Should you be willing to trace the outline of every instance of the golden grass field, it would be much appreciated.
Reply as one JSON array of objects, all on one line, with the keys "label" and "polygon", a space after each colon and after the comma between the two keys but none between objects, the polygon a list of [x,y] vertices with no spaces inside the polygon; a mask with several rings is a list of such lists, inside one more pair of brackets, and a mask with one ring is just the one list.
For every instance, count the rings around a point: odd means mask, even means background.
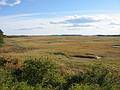
[{"label": "golden grass field", "polygon": [[58,65],[59,64],[61,71],[67,73],[71,73],[78,72],[86,68],[87,65],[95,63],[101,63],[108,66],[113,68],[116,70],[120,71],[120,37],[107,37],[89,36],[31,36],[29,37],[21,37],[5,38],[5,44],[4,46],[0,48],[0,55],[10,59],[16,59],[21,63],[27,58],[29,57],[38,58],[42,56],[43,57],[47,57],[51,60],[55,61]]}]

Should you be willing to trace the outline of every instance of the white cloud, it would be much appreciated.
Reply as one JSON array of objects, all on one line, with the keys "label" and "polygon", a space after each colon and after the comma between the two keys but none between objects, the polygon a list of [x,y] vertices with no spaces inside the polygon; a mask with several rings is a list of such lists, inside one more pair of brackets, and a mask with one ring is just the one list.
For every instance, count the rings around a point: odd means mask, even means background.
[{"label": "white cloud", "polygon": [[[21,0],[0,0],[0,7],[7,6],[12,6],[10,7],[17,5],[21,3]],[[13,2],[10,2],[11,1]]]},{"label": "white cloud", "polygon": [[[1,28],[4,30],[5,34],[14,34],[35,35],[42,35],[59,34],[81,34],[85,35],[104,34],[120,34],[120,14],[107,14],[85,15],[77,15],[65,16],[46,18],[33,18],[37,15],[38,16],[41,14],[20,14],[22,15],[8,16],[1,16],[0,19],[1,22],[0,23]],[[76,21],[77,19],[77,23]]]}]

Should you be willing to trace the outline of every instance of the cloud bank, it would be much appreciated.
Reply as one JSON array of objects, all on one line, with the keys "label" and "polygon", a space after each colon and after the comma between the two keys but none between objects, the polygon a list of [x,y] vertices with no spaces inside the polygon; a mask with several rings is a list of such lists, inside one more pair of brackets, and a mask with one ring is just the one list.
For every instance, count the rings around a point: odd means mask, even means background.
[{"label": "cloud bank", "polygon": [[[0,21],[4,21],[2,22],[0,22],[0,27],[4,30],[5,34],[12,35],[57,35],[65,34],[84,35],[94,35],[98,34],[105,35],[115,35],[120,34],[120,14],[105,14],[87,15],[79,15],[61,16],[57,17],[43,18],[33,18],[36,16],[34,16],[35,14],[22,14],[24,15],[8,16],[4,16],[0,17]],[[39,16],[38,13],[37,16]],[[26,16],[28,15],[28,17]]]},{"label": "cloud bank", "polygon": [[0,7],[8,6],[12,6],[10,7],[15,6],[21,3],[21,0],[0,0]]}]

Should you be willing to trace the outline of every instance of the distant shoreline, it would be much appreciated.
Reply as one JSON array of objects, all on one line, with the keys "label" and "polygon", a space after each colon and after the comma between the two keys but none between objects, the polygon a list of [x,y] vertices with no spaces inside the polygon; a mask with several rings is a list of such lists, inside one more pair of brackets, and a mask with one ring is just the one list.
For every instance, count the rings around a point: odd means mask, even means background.
[{"label": "distant shoreline", "polygon": [[120,35],[6,35],[4,36],[9,38],[14,37],[33,37],[46,36],[92,36],[105,37],[120,37]]}]

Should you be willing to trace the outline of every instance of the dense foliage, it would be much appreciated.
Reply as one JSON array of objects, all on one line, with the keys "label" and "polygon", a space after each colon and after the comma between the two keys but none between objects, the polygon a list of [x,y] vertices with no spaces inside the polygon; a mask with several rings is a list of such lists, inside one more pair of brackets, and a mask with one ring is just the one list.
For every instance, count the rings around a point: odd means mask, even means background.
[{"label": "dense foliage", "polygon": [[35,59],[33,60],[31,59],[24,62],[25,65],[23,67],[23,79],[29,83],[31,85],[41,84],[43,86],[50,86],[55,87],[61,84],[62,82],[62,76],[61,78],[60,74],[57,69],[57,66],[53,63],[47,60],[43,59]]},{"label": "dense foliage", "polygon": [[[96,88],[98,88],[97,90],[119,90],[120,88],[120,76],[114,71],[102,65],[97,64],[99,65],[92,65],[86,72],[82,73],[81,73],[78,75],[76,75],[68,76],[66,79],[67,82],[65,86],[67,86],[64,88],[68,89],[70,87],[75,89],[72,90],[96,90]],[[90,88],[88,89],[81,89],[83,88]],[[78,88],[80,89],[77,89]]]},{"label": "dense foliage", "polygon": [[0,67],[4,67],[7,61],[6,62],[5,58],[0,56]]},{"label": "dense foliage", "polygon": [[66,75],[63,77],[60,73],[58,69],[56,64],[49,60],[43,58],[35,59],[27,59],[24,63],[20,68],[15,68],[7,69],[5,65],[7,64],[7,62],[3,57],[1,58],[0,59],[1,63],[0,72],[0,90],[120,90],[120,77],[118,74],[118,72],[108,68],[100,64],[96,65],[89,66],[89,69],[85,71],[78,74],[72,75]]}]

